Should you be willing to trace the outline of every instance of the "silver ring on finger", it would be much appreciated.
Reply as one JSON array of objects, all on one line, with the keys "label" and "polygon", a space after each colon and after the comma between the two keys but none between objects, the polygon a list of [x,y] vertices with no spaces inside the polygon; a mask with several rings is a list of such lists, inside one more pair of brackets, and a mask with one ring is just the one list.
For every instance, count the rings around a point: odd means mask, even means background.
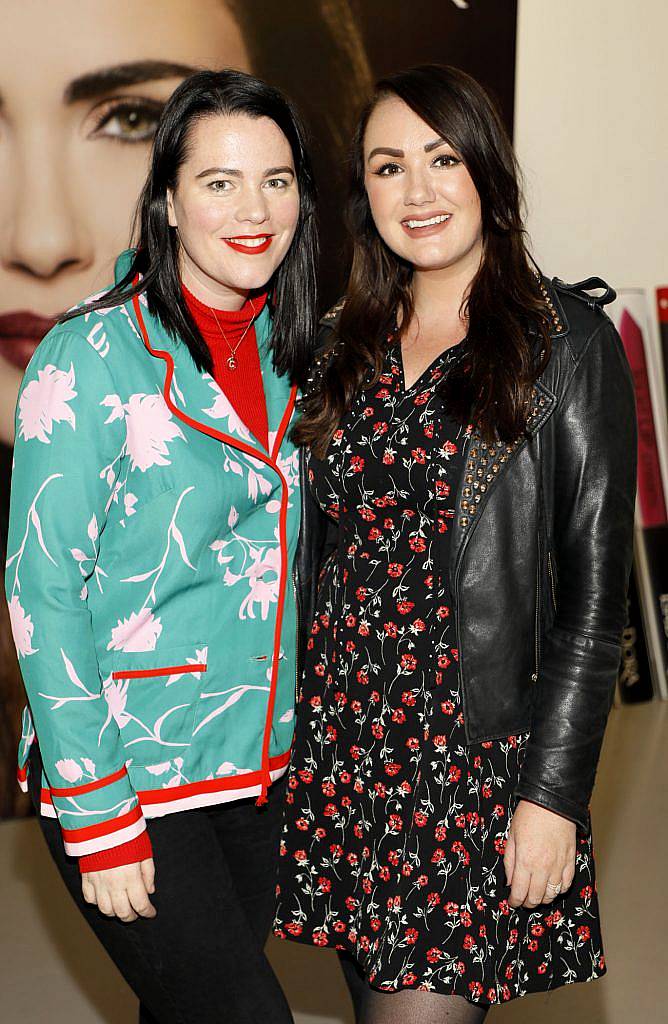
[{"label": "silver ring on finger", "polygon": [[561,891],[561,883],[552,883],[548,881],[546,884],[546,888],[552,891],[552,895],[556,897]]}]

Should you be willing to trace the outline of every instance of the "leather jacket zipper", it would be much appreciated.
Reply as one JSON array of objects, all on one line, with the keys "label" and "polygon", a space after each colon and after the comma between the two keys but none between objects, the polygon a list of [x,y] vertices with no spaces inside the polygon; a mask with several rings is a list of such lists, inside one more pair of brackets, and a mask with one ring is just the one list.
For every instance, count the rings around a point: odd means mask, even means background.
[{"label": "leather jacket zipper", "polygon": [[539,557],[537,561],[536,580],[535,620],[535,669],[531,678],[533,683],[536,683],[538,679],[539,655],[539,612],[540,604],[539,600],[540,596],[540,570],[541,562]]},{"label": "leather jacket zipper", "polygon": [[557,608],[556,593],[552,562],[551,552],[548,551],[548,571],[550,579],[551,589],[551,593],[553,605],[555,612]]}]

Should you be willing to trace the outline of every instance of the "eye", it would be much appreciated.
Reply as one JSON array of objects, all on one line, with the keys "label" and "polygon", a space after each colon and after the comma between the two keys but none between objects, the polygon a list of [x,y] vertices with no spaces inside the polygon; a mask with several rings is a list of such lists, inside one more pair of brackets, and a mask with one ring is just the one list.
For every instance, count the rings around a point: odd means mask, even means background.
[{"label": "eye", "polygon": [[125,143],[137,143],[149,141],[154,137],[158,121],[164,105],[158,101],[132,98],[119,101],[109,101],[95,112],[96,123],[88,138],[106,137]]},{"label": "eye", "polygon": [[382,165],[373,172],[375,174],[379,176],[393,176],[402,171],[402,168],[396,163],[389,162]]},{"label": "eye", "polygon": [[461,159],[452,154],[441,154],[434,159],[433,164],[434,166],[449,167],[453,167],[462,163]]},{"label": "eye", "polygon": [[228,179],[217,179],[207,183],[207,188],[215,193],[219,193],[231,190],[233,187],[233,183]]},{"label": "eye", "polygon": [[272,178],[265,181],[263,187],[267,187],[271,190],[283,189],[289,186],[290,182],[283,178]]}]

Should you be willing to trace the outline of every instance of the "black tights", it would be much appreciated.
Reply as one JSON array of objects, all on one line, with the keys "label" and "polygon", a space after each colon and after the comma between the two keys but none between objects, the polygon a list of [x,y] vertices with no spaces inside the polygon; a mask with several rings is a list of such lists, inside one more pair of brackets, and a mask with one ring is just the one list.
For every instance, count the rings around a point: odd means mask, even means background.
[{"label": "black tights", "polygon": [[394,993],[383,992],[372,989],[366,982],[363,974],[353,958],[346,954],[340,954],[339,959],[354,1007],[356,1024],[482,1024],[488,1008],[472,1004],[463,997],[409,989]]}]

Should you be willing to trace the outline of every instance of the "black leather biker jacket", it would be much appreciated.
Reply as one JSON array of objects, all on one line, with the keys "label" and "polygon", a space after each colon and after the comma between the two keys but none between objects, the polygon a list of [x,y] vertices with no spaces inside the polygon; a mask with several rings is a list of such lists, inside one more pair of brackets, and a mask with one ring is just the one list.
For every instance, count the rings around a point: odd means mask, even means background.
[{"label": "black leather biker jacket", "polygon": [[[466,734],[470,743],[531,732],[516,794],[575,821],[584,831],[590,827],[588,807],[619,664],[621,634],[626,622],[626,595],[632,559],[637,440],[633,382],[619,336],[601,307],[615,295],[599,278],[573,285],[545,279],[553,325],[551,359],[536,384],[526,435],[514,444],[489,446],[473,433],[467,444],[465,466],[457,494],[451,542],[451,583]],[[300,659],[314,615],[319,569],[336,544],[336,524],[317,507],[306,480],[302,458],[303,521],[294,573],[300,614]],[[326,349],[337,316],[323,319],[318,350]],[[586,288],[606,289],[600,299],[589,296]]]}]

